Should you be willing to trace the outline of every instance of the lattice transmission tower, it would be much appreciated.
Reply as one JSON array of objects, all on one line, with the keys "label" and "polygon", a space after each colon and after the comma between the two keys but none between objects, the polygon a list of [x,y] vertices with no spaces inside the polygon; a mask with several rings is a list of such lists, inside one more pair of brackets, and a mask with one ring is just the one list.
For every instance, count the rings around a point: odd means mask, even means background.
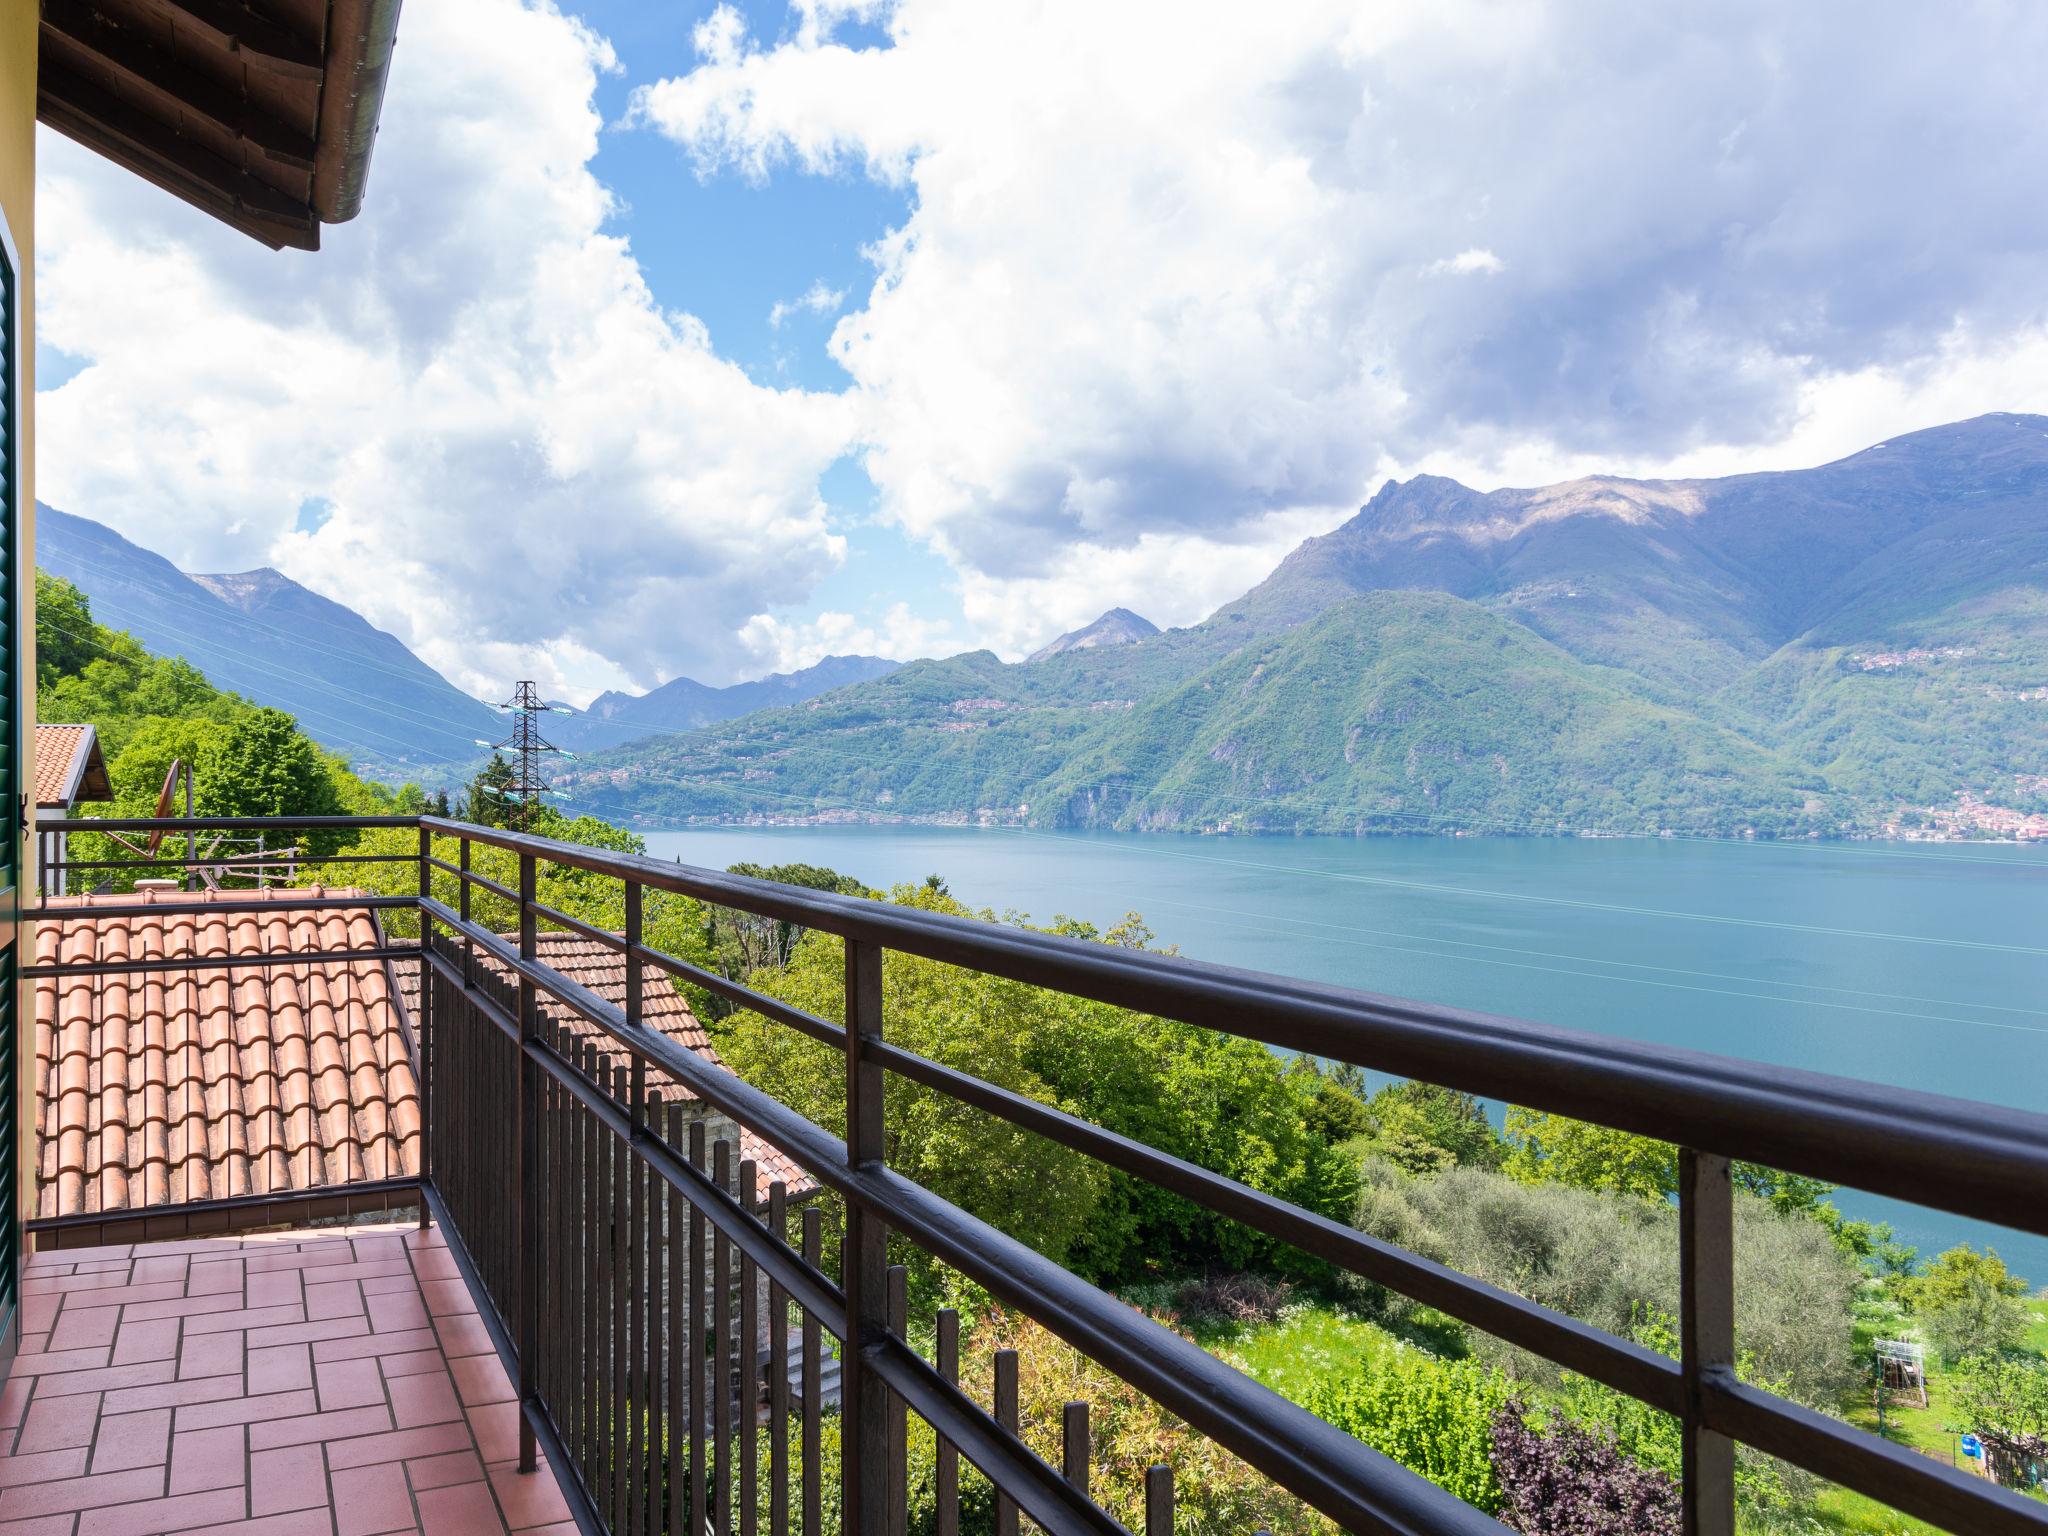
[{"label": "lattice transmission tower", "polygon": [[541,774],[541,756],[561,750],[541,737],[537,722],[538,715],[552,708],[540,699],[533,680],[518,681],[514,698],[499,706],[513,714],[513,730],[506,739],[495,744],[495,749],[511,752],[514,778],[507,788],[509,817],[519,830],[528,830],[540,797],[551,789]]}]

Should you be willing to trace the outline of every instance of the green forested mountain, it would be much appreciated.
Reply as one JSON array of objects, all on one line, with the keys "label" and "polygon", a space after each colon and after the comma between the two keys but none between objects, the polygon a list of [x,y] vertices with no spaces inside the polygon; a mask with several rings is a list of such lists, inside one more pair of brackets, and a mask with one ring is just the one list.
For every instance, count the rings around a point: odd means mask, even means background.
[{"label": "green forested mountain", "polygon": [[1816,469],[1690,481],[1589,480],[1484,494],[1436,476],[1389,484],[1347,524],[1302,546],[1246,595],[1193,628],[1006,665],[987,652],[914,663],[887,677],[702,732],[584,761],[564,785],[591,807],[669,817],[898,816],[1179,829],[1697,831],[1821,836],[1931,823],[1956,832],[2009,832],[2048,795],[2048,417],[1995,415],[1910,435]]}]

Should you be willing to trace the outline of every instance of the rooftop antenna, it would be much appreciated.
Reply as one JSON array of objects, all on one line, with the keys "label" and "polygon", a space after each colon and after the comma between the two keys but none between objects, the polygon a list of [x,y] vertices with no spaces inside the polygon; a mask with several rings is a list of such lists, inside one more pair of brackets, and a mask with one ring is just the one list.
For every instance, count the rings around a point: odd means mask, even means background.
[{"label": "rooftop antenna", "polygon": [[515,801],[511,816],[520,831],[530,830],[534,811],[541,795],[553,792],[540,773],[541,755],[560,751],[541,736],[537,724],[537,714],[549,711],[551,706],[541,700],[532,679],[517,682],[514,698],[498,706],[513,713],[513,729],[510,737],[493,745],[495,750],[509,750],[514,756],[514,779],[508,790]]}]

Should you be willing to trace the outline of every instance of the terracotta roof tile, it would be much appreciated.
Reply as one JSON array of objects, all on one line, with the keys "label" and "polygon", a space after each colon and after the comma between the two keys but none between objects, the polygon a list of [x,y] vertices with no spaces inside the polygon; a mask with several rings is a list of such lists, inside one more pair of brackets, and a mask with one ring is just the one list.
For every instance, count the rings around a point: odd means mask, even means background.
[{"label": "terracotta roof tile", "polygon": [[[624,956],[597,941],[561,931],[541,931],[536,939],[538,959],[612,1004],[623,1008],[627,989]],[[723,1072],[727,1069],[686,999],[664,975],[649,968],[643,984],[642,1020]],[[756,1162],[761,1189],[780,1179],[792,1196],[815,1189],[815,1180],[788,1154],[742,1126],[740,1130],[740,1156]],[[558,1020],[573,1035],[596,1042],[604,1059],[623,1067],[631,1058],[598,1029],[571,1015],[543,995],[540,1002],[543,1012]],[[393,968],[410,1014],[417,1007],[417,967],[401,962]],[[693,1102],[695,1097],[677,1083],[650,1084],[649,1098],[662,1102]],[[508,981],[511,975],[487,956],[478,956],[483,965]],[[517,934],[506,934],[507,941],[517,943]]]},{"label": "terracotta roof tile", "polygon": [[38,724],[34,727],[35,780],[36,806],[43,808],[57,808],[81,801],[104,801],[112,798],[106,767],[92,725]]},{"label": "terracotta roof tile", "polygon": [[[386,961],[356,961],[175,973],[134,972],[40,978],[36,994],[39,1216],[51,1217],[309,1188],[416,1174],[419,1148],[418,1090],[410,1048]],[[284,902],[321,891],[270,891],[280,911],[96,918],[95,903],[151,901],[189,905],[216,899],[207,892],[51,899],[38,926],[39,960],[85,963],[379,947],[383,937],[368,907],[287,911]],[[225,893],[260,900],[263,892]]]}]

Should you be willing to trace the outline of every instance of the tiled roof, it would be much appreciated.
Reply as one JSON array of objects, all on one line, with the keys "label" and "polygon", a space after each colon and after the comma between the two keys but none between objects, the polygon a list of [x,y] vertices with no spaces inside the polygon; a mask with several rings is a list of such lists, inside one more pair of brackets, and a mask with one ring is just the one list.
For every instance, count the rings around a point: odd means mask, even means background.
[{"label": "tiled roof", "polygon": [[62,807],[80,801],[101,801],[112,799],[105,763],[97,743],[95,728],[91,725],[37,724],[34,729],[36,803],[38,807]]},{"label": "tiled roof", "polygon": [[[537,958],[615,1006],[624,1007],[626,984],[624,956],[596,941],[566,932],[544,931],[536,935]],[[665,975],[649,967],[643,981],[642,1020],[719,1069],[727,1070],[685,997],[672,986]],[[815,1181],[792,1157],[744,1127],[740,1128],[740,1157],[756,1161],[761,1191],[777,1179],[785,1183],[791,1196],[815,1189]],[[629,1061],[628,1053],[598,1029],[569,1014],[543,995],[540,1001],[543,1011],[560,1020],[574,1035],[595,1041],[609,1059],[622,1065]],[[409,1013],[417,1011],[416,966],[401,964],[395,967]],[[649,1097],[658,1101],[692,1101],[695,1097],[679,1085],[665,1081],[650,1084]],[[481,964],[509,981],[511,975],[487,956],[478,955]]]},{"label": "tiled roof", "polygon": [[[39,1217],[109,1212],[173,1203],[285,1192],[417,1174],[420,1124],[418,1087],[387,963],[382,959],[179,972],[131,972],[38,979],[36,994]],[[81,963],[378,947],[382,936],[369,908],[93,918],[93,905],[160,899],[149,893],[137,896],[53,898],[46,905],[62,915],[38,922],[38,959]],[[167,903],[263,899],[266,892],[161,892]],[[280,902],[323,893],[317,888],[266,893]]]}]

